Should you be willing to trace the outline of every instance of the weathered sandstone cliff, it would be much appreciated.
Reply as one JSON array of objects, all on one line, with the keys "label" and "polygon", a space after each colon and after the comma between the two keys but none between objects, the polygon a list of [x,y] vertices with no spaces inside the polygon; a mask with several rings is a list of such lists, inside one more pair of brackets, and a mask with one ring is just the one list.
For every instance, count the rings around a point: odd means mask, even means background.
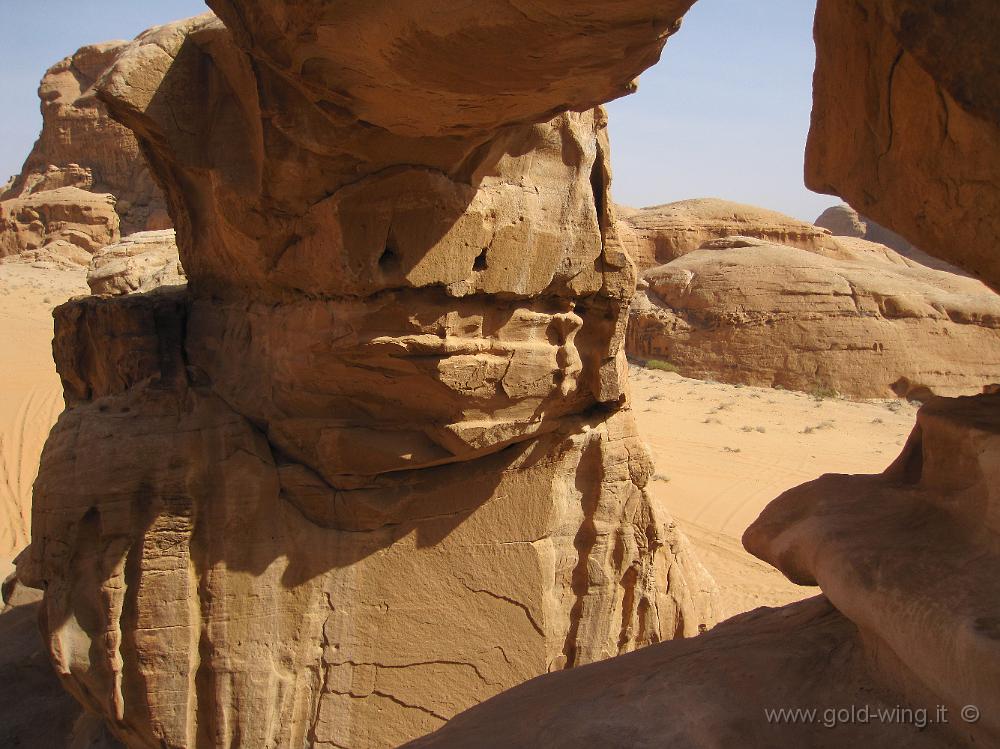
[{"label": "weathered sandstone cliff", "polygon": [[218,2],[211,3],[230,27],[207,15],[149,31],[123,50],[98,89],[111,114],[133,130],[166,192],[189,285],[181,290],[74,301],[57,309],[54,353],[68,404],[46,447],[35,492],[32,545],[17,567],[22,580],[45,588],[43,625],[55,665],[67,688],[131,747],[393,746],[437,727],[451,715],[525,679],[699,631],[712,621],[712,583],[645,490],[653,469],[629,410],[622,345],[636,273],[616,234],[603,101],[628,92],[634,76],[652,63],[690,2],[563,3],[556,18],[549,3],[482,2],[439,12],[433,3]]},{"label": "weathered sandstone cliff", "polygon": [[[100,195],[110,193],[118,200],[115,205],[123,233],[168,228],[170,224],[162,196],[151,177],[136,140],[129,130],[110,117],[105,106],[96,97],[95,84],[128,45],[119,41],[86,46],[53,66],[46,73],[39,86],[43,124],[41,133],[20,172],[0,195],[0,201],[20,199],[60,188],[73,187]],[[6,254],[0,245],[0,255]]]},{"label": "weathered sandstone cliff", "polygon": [[[923,407],[913,435],[898,461],[881,476],[828,476],[781,496],[745,534],[746,547],[799,583],[820,585],[826,599],[736,619],[693,641],[667,643],[615,660],[537,679],[455,718],[444,729],[413,745],[423,747],[508,746],[657,746],[667,743],[689,747],[995,746],[1000,742],[1000,653],[998,649],[997,471],[1000,466],[1000,395],[934,400]],[[989,0],[931,4],[913,0],[819,0],[816,24],[818,63],[806,177],[813,187],[835,192],[920,247],[979,274],[996,289],[998,282],[1000,123],[995,47],[1000,7]],[[771,709],[816,709],[781,720]]]}]

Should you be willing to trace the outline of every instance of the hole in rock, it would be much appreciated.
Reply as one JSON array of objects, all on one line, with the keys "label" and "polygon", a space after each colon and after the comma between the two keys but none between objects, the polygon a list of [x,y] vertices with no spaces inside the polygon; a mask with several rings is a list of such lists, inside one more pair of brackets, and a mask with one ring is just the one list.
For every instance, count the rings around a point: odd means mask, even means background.
[{"label": "hole in rock", "polygon": [[488,260],[487,258],[488,248],[483,248],[474,261],[473,270],[477,272],[481,272],[488,269]]},{"label": "hole in rock", "polygon": [[379,270],[386,275],[393,275],[400,271],[402,263],[398,250],[390,237],[378,261]]}]

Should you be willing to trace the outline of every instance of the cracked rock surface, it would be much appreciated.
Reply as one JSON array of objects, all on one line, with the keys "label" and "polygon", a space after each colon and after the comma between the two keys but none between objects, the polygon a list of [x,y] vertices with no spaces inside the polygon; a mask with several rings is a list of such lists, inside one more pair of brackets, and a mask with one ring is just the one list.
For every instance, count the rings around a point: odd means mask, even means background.
[{"label": "cracked rock surface", "polygon": [[[575,3],[513,3],[496,0],[442,14],[426,3],[213,2],[231,30],[210,14],[150,30],[123,50],[97,90],[111,114],[133,130],[170,206],[188,287],[73,301],[57,309],[54,350],[68,405],[45,448],[34,500],[32,546],[19,561],[19,578],[44,589],[44,627],[50,652],[66,688],[130,747],[392,747],[432,730],[456,713],[537,674],[577,666],[702,629],[712,622],[714,586],[669,518],[659,515],[645,490],[653,469],[629,408],[623,340],[636,273],[615,229],[605,112],[594,105],[630,90],[631,78],[651,63],[690,2]],[[522,83],[497,92],[488,77],[503,56],[503,80]]]}]

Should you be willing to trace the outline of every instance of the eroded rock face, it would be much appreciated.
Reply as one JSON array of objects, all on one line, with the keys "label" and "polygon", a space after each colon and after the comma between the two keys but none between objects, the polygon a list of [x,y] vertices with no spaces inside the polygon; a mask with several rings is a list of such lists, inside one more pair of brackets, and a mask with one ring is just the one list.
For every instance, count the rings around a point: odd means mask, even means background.
[{"label": "eroded rock face", "polygon": [[906,397],[925,399],[930,395],[967,395],[981,392],[984,385],[1000,380],[1000,297],[977,280],[930,269],[881,246],[858,239],[842,241],[838,251],[827,256],[749,238],[730,238],[707,243],[704,248],[644,274],[648,287],[633,300],[627,345],[630,356],[668,360],[687,376],[763,386],[778,385],[807,392],[833,391],[855,397]]},{"label": "eroded rock face", "polygon": [[116,295],[138,292],[147,292],[163,286],[174,286],[186,283],[186,278],[178,257],[175,233],[172,229],[159,231],[141,232],[126,237],[120,241],[102,248],[94,254],[89,263],[87,282],[93,294]]},{"label": "eroded rock face", "polygon": [[[635,273],[614,229],[604,112],[592,104],[628,90],[629,77],[651,63],[688,2],[603,6],[596,28],[591,3],[574,3],[560,19],[498,1],[476,4],[471,31],[460,7],[446,18],[421,5],[397,4],[388,16],[366,4],[217,3],[236,34],[208,15],[152,30],[123,51],[99,90],[110,111],[134,130],[167,192],[190,285],[183,290],[76,301],[58,308],[54,350],[68,405],[46,448],[35,496],[32,546],[18,566],[21,578],[45,587],[46,634],[57,669],[77,699],[104,716],[129,747],[393,746],[435,728],[454,713],[534,675],[590,662],[668,638],[694,634],[711,621],[712,584],[669,519],[659,516],[645,490],[652,468],[628,407],[622,346]],[[376,70],[397,49],[389,68],[414,80],[423,104],[414,112],[393,80],[355,80],[355,70]],[[467,83],[470,59],[491,67],[503,48],[505,91]],[[551,87],[538,89],[539,70],[551,69]]]},{"label": "eroded rock face", "polygon": [[114,41],[84,47],[47,70],[39,88],[43,121],[42,131],[20,174],[0,194],[0,201],[22,198],[64,187],[74,187],[99,194],[110,193],[117,198],[116,207],[123,233],[169,228],[170,222],[162,196],[152,179],[135,138],[128,129],[109,117],[106,108],[96,97],[95,84],[126,47],[128,42]]},{"label": "eroded rock face", "polygon": [[921,408],[914,432],[900,458],[880,476],[826,476],[778,497],[748,530],[743,541],[748,550],[777,567],[793,581],[821,585],[828,598],[881,650],[893,653],[901,661],[886,668],[900,683],[900,691],[921,694],[956,711],[969,704],[979,708],[979,720],[965,724],[963,733],[977,744],[994,745],[1000,736],[998,681],[997,584],[1000,561],[997,556],[998,504],[996,473],[1000,464],[1000,395],[982,395],[974,397],[935,400]]},{"label": "eroded rock face", "polygon": [[[555,747],[559,749],[594,746],[616,749],[657,749],[668,746],[703,749],[732,746],[765,749],[784,746],[837,749],[847,746],[899,746],[941,749],[962,745],[939,726],[927,725],[922,731],[904,720],[837,721],[837,710],[866,707],[874,715],[900,707],[913,708],[882,682],[857,628],[822,596],[777,609],[762,608],[730,619],[699,638],[659,644],[612,660],[542,677],[502,694],[462,714],[435,733],[406,745],[410,749],[505,749],[509,747]],[[766,710],[815,710],[816,721],[768,719]]]},{"label": "eroded rock face", "polygon": [[744,236],[813,251],[835,250],[836,244],[829,231],[771,210],[714,198],[699,198],[636,210],[625,210],[620,218],[622,241],[642,271],[667,263],[699,248],[707,241],[734,236]]},{"label": "eroded rock face", "polygon": [[[722,625],[701,639],[667,643],[615,660],[537,679],[463,714],[415,746],[702,746],[990,746],[998,743],[997,560],[997,470],[1000,465],[1000,395],[983,395],[972,398],[936,399],[922,409],[915,433],[897,463],[880,476],[828,476],[781,496],[746,533],[744,545],[797,582],[821,586],[837,614],[820,602],[797,604],[771,614],[758,611]],[[974,271],[997,286],[997,172],[997,83],[994,47],[1000,6],[990,2],[928,4],[917,0],[820,0],[816,31],[819,59],[807,170],[811,187],[836,192],[923,248]],[[810,709],[847,708],[924,710],[925,731],[906,719],[849,721],[820,729],[814,722],[768,720],[765,708],[801,706]],[[754,238],[729,242],[748,251]],[[858,238],[840,249],[856,252]],[[795,293],[814,295],[812,283]],[[761,663],[744,661],[764,653]]]},{"label": "eroded rock face", "polygon": [[1000,265],[995,241],[1000,234],[1000,192],[996,188],[1000,165],[999,73],[995,64],[994,42],[1000,19],[1000,6],[990,0],[974,0],[931,8],[915,0],[862,0],[858,2],[819,0],[816,19],[817,62],[811,130],[806,155],[806,184],[813,190],[840,195],[861,212],[904,236],[922,249],[975,273],[996,289],[1000,283]]},{"label": "eroded rock face", "polygon": [[115,210],[115,198],[109,194],[99,194],[69,186],[28,195],[0,202],[0,257],[39,251],[62,255],[82,261],[99,248],[120,238],[119,220]]}]

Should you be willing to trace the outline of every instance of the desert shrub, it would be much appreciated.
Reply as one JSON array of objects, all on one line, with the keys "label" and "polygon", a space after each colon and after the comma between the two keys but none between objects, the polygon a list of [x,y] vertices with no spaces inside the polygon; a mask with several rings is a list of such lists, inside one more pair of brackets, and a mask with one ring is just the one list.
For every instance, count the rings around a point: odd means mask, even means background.
[{"label": "desert shrub", "polygon": [[679,372],[678,366],[670,362],[662,360],[653,359],[647,360],[645,365],[647,369],[657,370],[676,373]]},{"label": "desert shrub", "polygon": [[812,397],[818,400],[822,400],[836,398],[838,395],[837,391],[831,388],[824,387],[814,389],[811,393]]}]

